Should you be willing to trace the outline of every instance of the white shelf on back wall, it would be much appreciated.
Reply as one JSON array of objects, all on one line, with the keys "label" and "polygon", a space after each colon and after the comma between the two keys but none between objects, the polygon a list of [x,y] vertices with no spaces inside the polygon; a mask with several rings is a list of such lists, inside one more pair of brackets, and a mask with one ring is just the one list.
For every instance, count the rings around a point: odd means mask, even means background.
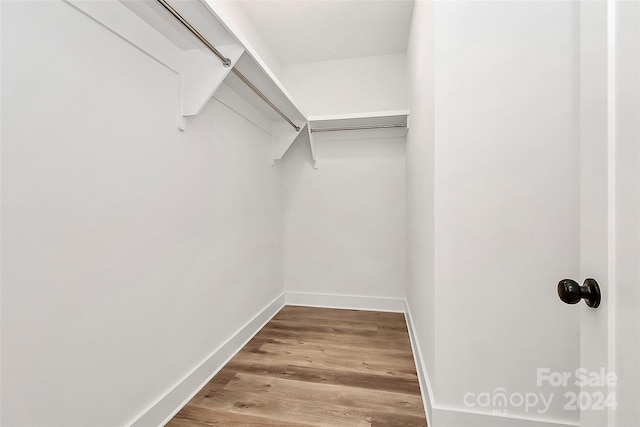
[{"label": "white shelf on back wall", "polygon": [[315,169],[318,167],[318,143],[324,141],[402,137],[407,134],[409,127],[409,110],[396,110],[390,111],[346,114],[326,116],[310,116],[307,129]]}]

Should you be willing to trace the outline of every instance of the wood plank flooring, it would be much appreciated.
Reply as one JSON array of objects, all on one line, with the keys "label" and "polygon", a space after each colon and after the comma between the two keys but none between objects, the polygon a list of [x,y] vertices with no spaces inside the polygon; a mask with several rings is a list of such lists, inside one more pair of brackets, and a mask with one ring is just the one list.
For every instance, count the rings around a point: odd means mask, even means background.
[{"label": "wood plank flooring", "polygon": [[173,427],[219,426],[427,426],[404,315],[396,313],[286,306],[166,425]]}]

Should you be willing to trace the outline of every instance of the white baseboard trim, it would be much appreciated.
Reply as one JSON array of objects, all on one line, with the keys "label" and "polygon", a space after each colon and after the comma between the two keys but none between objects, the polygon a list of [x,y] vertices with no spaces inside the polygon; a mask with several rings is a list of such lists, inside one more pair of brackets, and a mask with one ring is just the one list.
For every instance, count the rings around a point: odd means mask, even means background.
[{"label": "white baseboard trim", "polygon": [[574,422],[552,420],[534,417],[527,417],[516,415],[506,415],[486,413],[473,411],[466,408],[456,408],[434,407],[432,416],[434,421],[433,427],[579,427],[580,423]]},{"label": "white baseboard trim", "polygon": [[223,344],[166,393],[145,410],[128,425],[135,427],[164,426],[208,381],[223,367],[228,363],[230,359],[252,339],[262,328],[285,304],[285,295],[281,294],[248,322]]},{"label": "white baseboard trim", "polygon": [[418,342],[416,331],[408,302],[405,299],[405,307],[404,311],[415,363],[418,376],[419,384],[421,391],[423,403],[427,419],[428,426],[435,426],[432,423],[432,414],[434,405],[433,400],[433,394],[424,359],[422,354],[421,347]]},{"label": "white baseboard trim", "polygon": [[332,294],[297,292],[285,292],[285,304],[318,307],[377,311],[400,312],[405,312],[405,300],[400,298],[371,297],[365,296]]}]

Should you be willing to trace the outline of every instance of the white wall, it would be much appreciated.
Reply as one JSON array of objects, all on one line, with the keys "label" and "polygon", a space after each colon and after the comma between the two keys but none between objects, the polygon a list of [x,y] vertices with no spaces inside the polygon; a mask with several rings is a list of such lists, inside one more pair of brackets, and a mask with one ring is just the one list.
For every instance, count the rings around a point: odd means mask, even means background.
[{"label": "white wall", "polygon": [[283,83],[304,112],[311,116],[347,114],[365,112],[400,110],[407,108],[406,69],[406,58],[404,54],[388,55],[287,65],[283,67]]},{"label": "white wall", "polygon": [[2,2],[2,425],[125,425],[188,373],[282,291],[281,171],[270,166],[270,137],[215,101],[181,133],[176,128],[179,80],[175,74],[63,2]]},{"label": "white wall", "polygon": [[[374,138],[318,142],[320,165],[317,170],[312,167],[308,143],[298,140],[289,150],[282,161],[284,190],[284,238],[285,286],[286,291],[393,298],[404,298],[406,277],[405,236],[405,137],[397,138]],[[301,108],[310,116],[346,114],[407,109],[405,54],[286,65],[283,69],[283,83]]]},{"label": "white wall", "polygon": [[327,141],[320,143],[320,167],[313,170],[309,146],[300,140],[292,146],[282,162],[284,194],[284,274],[286,291],[378,297],[405,298],[405,231],[404,227],[405,205],[405,138],[374,139]]},{"label": "white wall", "polygon": [[[574,2],[482,2],[436,2],[431,16],[427,5],[417,2],[413,25],[426,26],[435,23],[433,36],[425,29],[413,29],[410,47],[422,40],[422,48],[410,48],[410,92],[428,93],[430,74],[435,80],[433,114],[429,101],[417,99],[411,103],[413,122],[434,121],[434,137],[429,126],[411,129],[408,140],[408,224],[409,296],[423,355],[434,358],[426,361],[433,388],[433,403],[441,410],[491,413],[492,408],[464,405],[463,398],[466,393],[491,393],[501,386],[508,394],[530,392],[557,393],[549,411],[541,413],[514,406],[505,408],[508,416],[575,422],[578,414],[562,411],[564,388],[552,389],[536,386],[536,369],[543,366],[555,371],[574,371],[579,359],[578,311],[559,302],[555,287],[560,278],[577,276],[579,265],[579,216],[578,73],[578,4]],[[430,239],[434,239],[434,268],[430,270]],[[433,235],[427,210],[434,204]],[[435,40],[435,55],[432,61],[429,40]],[[422,314],[433,309],[433,326],[429,326],[430,314]],[[455,425],[449,415],[443,425]],[[426,264],[420,265],[418,255],[424,255]],[[434,153],[428,148],[433,137]]]},{"label": "white wall", "polygon": [[414,6],[413,18],[407,51],[407,79],[411,117],[411,127],[407,135],[406,158],[406,190],[407,280],[407,300],[418,343],[417,350],[421,352],[422,360],[427,373],[433,375],[435,367],[435,353],[434,349],[435,331],[434,314],[435,310],[434,255],[434,70],[434,27],[433,2],[417,1]]}]

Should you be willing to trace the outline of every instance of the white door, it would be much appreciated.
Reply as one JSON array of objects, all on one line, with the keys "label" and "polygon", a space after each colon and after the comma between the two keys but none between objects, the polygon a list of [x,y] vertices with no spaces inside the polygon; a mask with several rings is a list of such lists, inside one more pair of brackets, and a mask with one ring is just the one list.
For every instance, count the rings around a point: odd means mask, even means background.
[{"label": "white door", "polygon": [[608,1],[582,2],[580,16],[581,39],[580,91],[581,167],[581,277],[574,280],[581,282],[587,278],[594,278],[599,282],[602,293],[601,305],[595,310],[582,303],[577,307],[581,312],[580,363],[575,375],[581,386],[580,391],[566,400],[567,404],[580,408],[582,426],[630,427],[640,425],[640,296],[638,280],[640,273],[640,1]]}]

